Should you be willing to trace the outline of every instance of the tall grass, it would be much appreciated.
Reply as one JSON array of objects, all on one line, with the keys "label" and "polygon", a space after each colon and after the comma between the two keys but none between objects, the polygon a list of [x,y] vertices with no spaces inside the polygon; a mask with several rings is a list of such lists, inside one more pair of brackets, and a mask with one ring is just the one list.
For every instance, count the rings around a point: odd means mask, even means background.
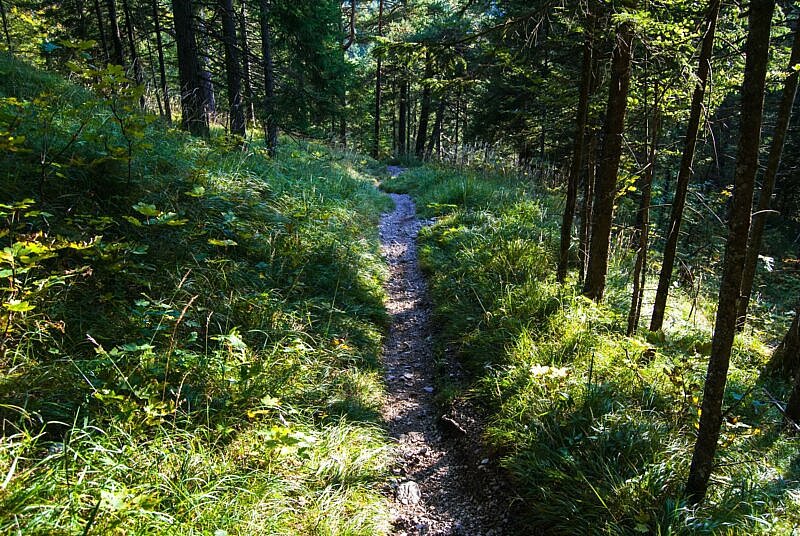
[{"label": "tall grass", "polygon": [[[257,143],[244,148],[222,136],[202,142],[148,120],[133,154],[131,181],[119,151],[120,133],[109,120],[106,101],[2,55],[1,119],[25,140],[0,157],[0,203],[8,206],[2,238],[23,270],[3,273],[6,335],[0,354],[0,532],[12,534],[378,534],[388,532],[387,506],[380,492],[390,454],[388,438],[378,424],[383,392],[379,364],[382,334],[387,324],[382,286],[386,271],[379,257],[377,220],[391,202],[374,188],[376,162],[303,142],[285,144],[273,160]],[[58,148],[47,156],[47,180],[37,185],[44,147]]]},{"label": "tall grass", "polygon": [[479,401],[487,413],[488,426],[483,439],[500,458],[519,494],[526,500],[530,530],[551,534],[712,534],[791,533],[799,524],[796,499],[800,490],[797,471],[798,447],[794,438],[783,433],[780,413],[765,392],[783,396],[787,386],[759,378],[770,349],[760,332],[748,332],[737,338],[730,375],[719,461],[710,498],[700,509],[689,508],[682,496],[697,421],[713,317],[714,279],[706,279],[705,292],[674,290],[667,331],[625,337],[631,254],[622,241],[613,250],[606,301],[599,305],[582,297],[574,279],[562,286],[553,281],[560,213],[559,199],[546,190],[508,177],[482,178],[445,169],[416,168],[383,184],[387,190],[412,192],[424,214],[437,217],[434,224],[421,232],[421,261],[430,278],[441,351],[453,351],[471,374],[465,385],[449,387],[451,394]]}]

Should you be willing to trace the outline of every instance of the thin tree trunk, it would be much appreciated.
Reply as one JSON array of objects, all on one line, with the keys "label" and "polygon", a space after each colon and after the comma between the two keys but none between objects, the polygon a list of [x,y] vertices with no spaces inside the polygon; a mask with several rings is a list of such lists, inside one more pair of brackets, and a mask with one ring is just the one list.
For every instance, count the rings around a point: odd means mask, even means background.
[{"label": "thin tree trunk", "polygon": [[356,33],[356,17],[357,9],[356,0],[350,0],[350,11],[348,23],[348,32],[347,39],[343,45],[343,50],[346,51],[350,48],[355,41]]},{"label": "thin tree trunk", "polygon": [[198,21],[200,28],[199,36],[201,40],[198,50],[198,60],[200,65],[201,81],[201,87],[204,93],[203,100],[205,104],[205,111],[209,118],[209,121],[214,121],[217,115],[216,96],[214,85],[213,76],[210,70],[210,60],[209,56],[210,46],[208,41],[208,37],[210,33],[205,18],[205,13],[204,4],[201,3]]},{"label": "thin tree trunk", "polygon": [[585,144],[585,133],[588,117],[590,88],[592,76],[593,54],[593,29],[594,23],[592,14],[587,14],[583,55],[582,74],[576,118],[576,128],[573,143],[573,154],[568,177],[565,209],[562,220],[559,256],[557,271],[557,281],[563,283],[567,274],[573,224],[577,200],[578,185],[584,160]]},{"label": "thin tree trunk", "polygon": [[790,121],[798,84],[798,73],[794,67],[800,63],[800,28],[795,28],[794,37],[789,65],[789,73],[784,83],[782,97],[767,164],[764,175],[757,210],[753,218],[742,282],[742,287],[737,312],[737,330],[741,331],[745,324],[750,300],[765,226],[777,175],[780,165],[784,144]]},{"label": "thin tree trunk", "polygon": [[268,0],[260,0],[260,21],[262,52],[262,56],[265,84],[264,112],[265,114],[265,139],[267,146],[269,155],[274,157],[277,151],[278,139],[278,134],[275,113],[274,74],[274,69],[271,48],[271,34],[269,22],[269,16],[270,4]]},{"label": "thin tree trunk", "polygon": [[729,234],[726,246],[712,346],[705,383],[698,432],[685,493],[692,504],[701,502],[706,494],[722,422],[722,405],[732,347],[735,335],[737,298],[740,292],[748,238],[761,132],[762,115],[771,23],[775,0],[751,0],[749,15],[749,30],[745,47],[746,59],[742,96],[740,127],[733,195],[728,225]]},{"label": "thin tree trunk", "polygon": [[[785,417],[796,425],[800,423],[800,373],[796,373],[794,376],[792,391],[785,407]],[[798,326],[797,315],[786,338],[792,337],[793,349],[795,353],[800,352],[800,335]],[[800,313],[799,307],[797,313]]]},{"label": "thin tree trunk", "polygon": [[651,331],[660,330],[663,326],[668,296],[680,233],[683,212],[690,179],[693,172],[692,168],[700,120],[702,115],[703,102],[708,78],[716,26],[722,0],[711,0],[706,19],[706,27],[702,42],[695,86],[692,98],[686,136],[676,186],[663,258],[650,326]]},{"label": "thin tree trunk", "polygon": [[591,220],[596,172],[597,134],[595,131],[591,131],[586,149],[587,154],[585,174],[582,191],[581,214],[579,241],[578,249],[579,267],[579,280],[582,284],[585,280],[585,276],[588,263],[588,246],[590,242],[591,232]]},{"label": "thin tree trunk", "polygon": [[[375,103],[374,124],[373,157],[377,159],[380,157],[381,134],[381,119],[382,97],[382,54],[378,51],[376,61]],[[383,18],[384,0],[379,0],[378,25],[378,38],[383,37]]]},{"label": "thin tree trunk", "polygon": [[[77,12],[78,18],[78,30],[77,28],[78,37],[82,40],[87,40],[87,26],[85,14],[85,7],[84,0],[75,0],[75,4]],[[5,12],[2,6],[2,1],[0,1],[0,13],[1,11],[5,19]]]},{"label": "thin tree trunk", "polygon": [[649,243],[650,217],[650,209],[653,179],[655,167],[660,126],[660,117],[657,84],[654,93],[650,143],[647,166],[641,182],[641,196],[639,214],[638,248],[633,275],[633,285],[631,303],[628,318],[627,336],[631,336],[636,332],[640,319],[646,276],[646,266]]},{"label": "thin tree trunk", "polygon": [[610,243],[610,238],[617,184],[617,176],[621,155],[622,141],[630,80],[632,56],[633,28],[629,21],[624,21],[617,30],[612,58],[612,69],[610,81],[609,97],[604,128],[604,144],[595,187],[588,266],[583,290],[583,294],[592,299],[598,301],[602,299],[605,289]]},{"label": "thin tree trunk", "polygon": [[120,29],[118,21],[118,17],[115,0],[106,0],[108,15],[111,27],[111,36],[113,47],[112,63],[125,67],[124,52]]},{"label": "thin tree trunk", "polygon": [[[130,50],[130,56],[133,67],[135,80],[137,85],[144,85],[144,74],[140,58],[137,52],[132,19],[128,0],[122,0],[123,10],[125,21],[126,33]],[[143,93],[139,100],[140,108],[145,109],[145,98]]]},{"label": "thin tree trunk", "polygon": [[[769,374],[795,378],[796,383],[800,376],[800,302],[795,309],[795,316],[791,325],[779,346],[775,349],[767,366],[767,370]],[[800,422],[798,419],[793,419],[796,421]]]},{"label": "thin tree trunk", "polygon": [[339,129],[339,143],[342,148],[347,148],[347,99],[346,90],[343,89],[343,93],[340,100]]},{"label": "thin tree trunk", "polygon": [[102,12],[99,0],[94,0],[94,7],[97,20],[101,47],[105,60],[108,61],[110,58],[103,19]]},{"label": "thin tree trunk", "polygon": [[0,0],[0,17],[2,17],[2,22],[4,34],[7,45],[9,52],[13,53],[13,49],[7,22],[7,16],[5,7],[4,2]]},{"label": "thin tree trunk", "polygon": [[246,2],[242,0],[240,14],[240,26],[239,31],[243,61],[242,65],[243,69],[243,78],[246,101],[245,104],[245,110],[247,123],[253,125],[255,121],[254,92],[253,91],[250,64],[250,50],[248,40],[248,33],[246,11]]},{"label": "thin tree trunk", "polygon": [[405,156],[406,154],[407,143],[408,101],[408,81],[404,73],[399,84],[399,109],[398,113],[399,117],[398,132],[398,152],[399,156]]},{"label": "thin tree trunk", "polygon": [[422,96],[417,134],[415,146],[415,155],[420,159],[424,158],[429,119],[431,110],[431,97],[432,93],[431,86],[431,80],[433,76],[433,61],[429,50],[426,50],[425,61],[425,67]]},{"label": "thin tree trunk", "polygon": [[240,62],[238,53],[235,18],[235,14],[232,0],[219,0],[219,5],[222,17],[226,78],[228,88],[228,101],[230,113],[230,132],[243,138],[246,136],[244,110],[242,104],[241,75]]},{"label": "thin tree trunk", "polygon": [[167,81],[162,38],[159,8],[159,4],[158,0],[152,0],[152,7],[157,48],[158,61],[159,67],[160,87],[164,103],[164,111],[168,125],[172,123],[172,114],[169,89]]},{"label": "thin tree trunk", "polygon": [[197,45],[193,20],[194,16],[192,0],[172,0],[175,29],[175,39],[177,51],[180,83],[181,102],[182,108],[181,127],[196,136],[208,137],[209,133],[208,117],[206,113],[199,61],[197,53]]},{"label": "thin tree trunk", "polygon": [[430,160],[431,157],[436,146],[440,139],[442,126],[446,105],[447,104],[443,96],[439,101],[435,114],[434,124],[429,141],[428,142],[425,153],[425,160]]},{"label": "thin tree trunk", "polygon": [[459,156],[460,130],[461,125],[460,123],[463,88],[459,84],[456,102],[455,117],[455,124],[454,147],[454,156],[453,163],[457,165]]},{"label": "thin tree trunk", "polygon": [[[151,44],[150,39],[145,39],[144,42],[146,49],[148,61],[150,81],[154,88],[158,88],[157,75],[155,69],[156,62],[155,61]],[[159,116],[163,119],[165,115],[160,92],[157,89],[154,93],[158,110]]]}]

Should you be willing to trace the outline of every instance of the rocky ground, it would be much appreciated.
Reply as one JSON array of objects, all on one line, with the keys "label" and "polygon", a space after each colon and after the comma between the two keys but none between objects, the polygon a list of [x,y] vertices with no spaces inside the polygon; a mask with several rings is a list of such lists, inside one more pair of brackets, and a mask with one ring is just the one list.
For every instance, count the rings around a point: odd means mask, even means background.
[{"label": "rocky ground", "polygon": [[[521,534],[510,523],[510,510],[513,503],[493,458],[482,450],[478,442],[480,423],[468,405],[450,408],[444,415],[435,401],[435,365],[432,350],[431,306],[428,300],[425,281],[417,260],[416,235],[424,224],[416,216],[413,200],[407,195],[391,194],[396,206],[394,211],[383,216],[380,225],[382,252],[390,267],[388,308],[393,320],[384,351],[388,397],[383,412],[391,436],[397,440],[396,456],[391,487],[387,490],[393,501],[393,535],[459,535],[480,536]],[[456,365],[449,365],[451,376],[459,375]],[[401,168],[392,168],[391,173],[403,172]]]}]

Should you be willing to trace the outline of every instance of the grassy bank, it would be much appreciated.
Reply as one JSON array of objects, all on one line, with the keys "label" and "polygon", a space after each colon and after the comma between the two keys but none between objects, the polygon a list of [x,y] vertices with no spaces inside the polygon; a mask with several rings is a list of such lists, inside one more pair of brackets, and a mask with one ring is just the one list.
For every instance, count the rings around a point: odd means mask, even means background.
[{"label": "grassy bank", "polygon": [[785,400],[786,384],[760,379],[761,368],[770,355],[768,344],[784,328],[764,314],[757,326],[771,326],[774,332],[749,330],[736,339],[725,402],[726,417],[709,501],[696,510],[687,506],[681,495],[691,457],[714,314],[713,280],[698,297],[691,289],[674,288],[667,331],[625,337],[632,253],[620,237],[614,245],[606,301],[599,305],[582,297],[575,279],[562,286],[553,281],[561,212],[560,197],[513,178],[476,176],[444,169],[418,168],[384,184],[388,190],[414,194],[422,214],[438,217],[434,225],[421,231],[421,259],[430,279],[441,351],[450,350],[471,371],[468,385],[448,386],[451,396],[472,398],[485,408],[489,425],[484,438],[510,473],[517,492],[526,500],[530,528],[557,534],[712,534],[791,533],[800,522],[797,439],[784,433],[780,414],[765,391]]},{"label": "grassy bank", "polygon": [[94,93],[0,55],[0,171],[0,221],[2,297],[0,363],[0,532],[31,534],[373,534],[387,531],[387,510],[379,490],[390,451],[378,414],[383,394],[379,364],[382,333],[387,324],[381,284],[385,272],[378,253],[377,218],[391,203],[373,187],[374,162],[307,143],[285,143],[276,159],[269,159],[256,142],[245,147],[219,133],[209,142],[193,139],[135,110],[135,95],[98,96],[114,76],[102,75]]}]

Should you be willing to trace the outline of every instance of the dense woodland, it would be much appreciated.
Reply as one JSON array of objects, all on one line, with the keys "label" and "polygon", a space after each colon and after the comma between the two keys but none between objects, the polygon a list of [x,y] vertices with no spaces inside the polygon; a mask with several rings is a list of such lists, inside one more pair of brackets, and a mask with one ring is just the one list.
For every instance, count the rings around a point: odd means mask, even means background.
[{"label": "dense woodland", "polygon": [[[792,533],[800,527],[800,186],[800,113],[794,105],[800,61],[800,8],[792,2],[657,1],[371,0],[274,2],[270,0],[0,0],[0,301],[0,532],[23,534],[378,534],[391,532],[381,491],[392,453],[379,414],[382,395],[381,341],[389,320],[383,307],[385,270],[377,250],[376,218],[392,204],[375,186],[413,194],[423,215],[436,219],[419,237],[435,309],[438,359],[457,359],[469,374],[458,382],[443,376],[437,390],[443,410],[469,399],[487,422],[483,437],[522,505],[515,514],[532,533]],[[398,178],[385,175],[386,162],[410,168]]]}]

